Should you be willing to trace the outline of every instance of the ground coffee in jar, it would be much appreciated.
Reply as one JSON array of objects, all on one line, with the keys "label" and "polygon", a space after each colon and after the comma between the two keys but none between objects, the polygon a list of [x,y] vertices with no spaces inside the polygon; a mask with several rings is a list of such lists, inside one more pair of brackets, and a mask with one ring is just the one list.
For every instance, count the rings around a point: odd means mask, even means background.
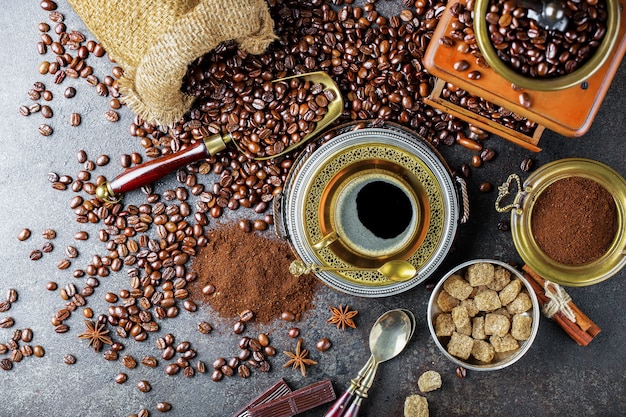
[{"label": "ground coffee in jar", "polygon": [[593,180],[581,177],[569,177],[557,181],[547,187],[538,197],[533,207],[531,217],[531,227],[533,236],[541,250],[552,259],[558,262],[569,265],[578,265],[594,261],[604,255],[615,237],[617,232],[616,204],[611,194],[603,187]]},{"label": "ground coffee in jar", "polygon": [[[283,312],[288,311],[297,315],[313,307],[313,298],[319,282],[313,275],[293,276],[289,271],[289,265],[295,258],[286,242],[253,232],[247,232],[239,228],[237,224],[227,224],[219,226],[208,233],[208,244],[199,251],[192,266],[198,277],[191,289],[193,300],[199,303],[208,303],[221,317],[228,318],[236,317],[245,310],[251,310],[255,316],[255,322],[268,323],[281,316]],[[206,292],[201,291],[208,285],[214,286],[214,291]]]}]

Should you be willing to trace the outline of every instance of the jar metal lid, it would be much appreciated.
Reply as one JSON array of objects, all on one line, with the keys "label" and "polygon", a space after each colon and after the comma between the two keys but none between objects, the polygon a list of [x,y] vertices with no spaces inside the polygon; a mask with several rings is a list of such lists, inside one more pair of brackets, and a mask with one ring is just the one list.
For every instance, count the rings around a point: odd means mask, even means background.
[{"label": "jar metal lid", "polygon": [[[520,256],[533,270],[546,279],[565,286],[587,286],[601,282],[617,274],[626,264],[626,232],[625,228],[626,210],[626,180],[618,173],[610,167],[597,161],[581,158],[566,158],[544,165],[529,176],[515,195],[512,205],[502,206],[502,199],[511,193],[510,186],[515,177],[511,176],[507,182],[500,187],[500,193],[496,202],[496,210],[501,211],[511,211],[511,231],[514,244]],[[612,242],[603,256],[591,262],[574,265],[563,264],[550,258],[541,250],[532,233],[531,224],[533,206],[541,193],[556,181],[571,177],[580,177],[593,180],[606,189],[613,197],[616,208],[617,232]],[[519,178],[515,181],[520,185]]]}]

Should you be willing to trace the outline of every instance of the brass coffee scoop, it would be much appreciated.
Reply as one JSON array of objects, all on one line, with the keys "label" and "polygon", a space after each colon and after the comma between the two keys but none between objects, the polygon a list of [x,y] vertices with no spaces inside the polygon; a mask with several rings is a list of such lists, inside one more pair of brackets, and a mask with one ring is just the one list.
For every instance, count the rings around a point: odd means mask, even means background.
[{"label": "brass coffee scoop", "polygon": [[[96,196],[103,201],[113,203],[120,201],[123,194],[149,184],[193,162],[207,158],[227,148],[228,144],[232,142],[240,152],[245,153],[229,134],[219,134],[207,135],[193,144],[178,152],[157,158],[142,164],[137,165],[124,171],[110,182],[106,182],[96,188]],[[294,78],[300,78],[315,83],[319,83],[334,93],[334,99],[329,101],[326,114],[316,125],[315,129],[309,133],[300,141],[289,146],[278,154],[265,157],[253,158],[257,160],[266,160],[276,158],[286,154],[300,147],[314,137],[339,117],[343,110],[343,100],[339,88],[331,77],[326,73],[320,71],[286,77],[274,80],[274,82],[285,81]]]}]

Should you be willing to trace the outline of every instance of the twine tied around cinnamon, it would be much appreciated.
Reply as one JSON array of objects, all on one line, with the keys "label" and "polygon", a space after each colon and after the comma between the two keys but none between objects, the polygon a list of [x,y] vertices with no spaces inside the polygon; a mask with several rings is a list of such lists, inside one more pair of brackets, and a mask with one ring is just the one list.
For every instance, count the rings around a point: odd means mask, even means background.
[{"label": "twine tied around cinnamon", "polygon": [[544,305],[542,309],[544,314],[549,318],[551,318],[559,311],[575,324],[576,320],[576,317],[572,309],[569,304],[572,299],[561,286],[550,281],[546,280],[544,284],[544,290],[546,295],[549,299],[549,302]]}]

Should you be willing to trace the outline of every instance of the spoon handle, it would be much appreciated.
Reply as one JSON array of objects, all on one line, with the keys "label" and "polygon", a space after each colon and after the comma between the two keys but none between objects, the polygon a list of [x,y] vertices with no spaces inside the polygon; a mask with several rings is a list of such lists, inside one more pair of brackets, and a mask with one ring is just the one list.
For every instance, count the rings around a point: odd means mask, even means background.
[{"label": "spoon handle", "polygon": [[347,415],[344,413],[352,402],[355,396],[354,391],[349,389],[340,396],[332,406],[324,415],[324,417],[343,417]]},{"label": "spoon handle", "polygon": [[373,364],[373,356],[370,356],[368,360],[361,370],[360,370],[355,378],[351,380],[351,384],[347,391],[338,398],[330,409],[324,415],[324,417],[347,417],[347,413],[355,397],[355,392],[357,388],[359,388],[364,377],[368,375]]},{"label": "spoon handle", "polygon": [[109,202],[113,202],[120,199],[124,193],[134,190],[154,182],[184,166],[196,161],[206,158],[226,148],[226,143],[230,142],[230,136],[223,137],[218,134],[206,137],[179,151],[168,155],[159,157],[135,166],[124,171],[112,180],[98,187],[97,196],[102,200]]}]

